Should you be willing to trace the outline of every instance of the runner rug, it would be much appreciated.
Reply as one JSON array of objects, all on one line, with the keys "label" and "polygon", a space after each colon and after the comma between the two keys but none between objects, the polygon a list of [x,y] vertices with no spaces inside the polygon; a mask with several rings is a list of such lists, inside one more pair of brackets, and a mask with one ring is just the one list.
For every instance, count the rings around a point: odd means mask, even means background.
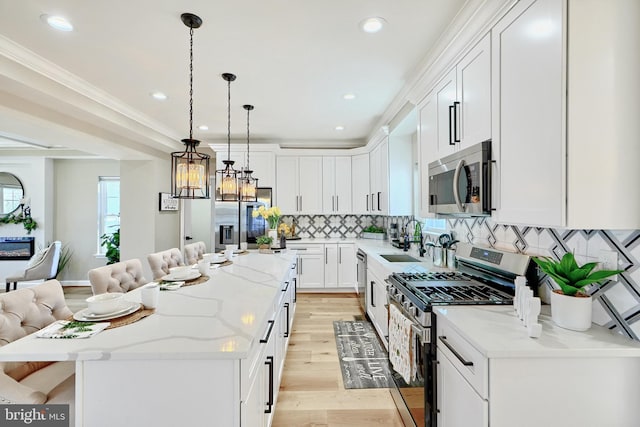
[{"label": "runner rug", "polygon": [[378,388],[388,388],[394,386],[387,353],[379,341],[375,331],[370,323],[366,321],[334,321],[333,325],[338,355],[345,389]]}]

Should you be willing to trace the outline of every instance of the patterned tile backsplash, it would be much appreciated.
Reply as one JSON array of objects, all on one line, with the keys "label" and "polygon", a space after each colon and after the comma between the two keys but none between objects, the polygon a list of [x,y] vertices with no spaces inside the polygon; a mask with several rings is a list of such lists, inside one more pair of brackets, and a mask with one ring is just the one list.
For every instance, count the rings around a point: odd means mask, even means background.
[{"label": "patterned tile backsplash", "polygon": [[[595,298],[594,305],[594,322],[634,339],[640,340],[640,230],[572,230],[554,229],[520,226],[500,225],[487,218],[447,219],[447,231],[452,233],[458,240],[484,246],[510,251],[540,256],[548,256],[559,259],[567,252],[573,252],[579,264],[592,261],[600,261],[601,250],[618,253],[618,268],[624,270],[617,279],[605,282],[603,286],[592,288],[592,294]],[[405,224],[413,217],[395,217],[360,215],[286,215],[281,219],[290,224],[295,217],[297,224],[297,234],[303,237],[330,238],[359,238],[363,229],[371,225],[387,228],[393,223]],[[547,302],[552,286],[547,277],[541,275],[540,294],[543,300]],[[433,240],[432,235],[426,235],[426,240]]]}]

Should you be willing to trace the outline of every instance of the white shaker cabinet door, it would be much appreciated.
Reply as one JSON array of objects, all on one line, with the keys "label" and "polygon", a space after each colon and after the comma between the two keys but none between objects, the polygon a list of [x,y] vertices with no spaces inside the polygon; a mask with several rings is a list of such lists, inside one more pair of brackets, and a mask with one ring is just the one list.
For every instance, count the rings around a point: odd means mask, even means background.
[{"label": "white shaker cabinet door", "polygon": [[[496,218],[499,223],[514,223],[538,226],[559,227],[565,225],[566,195],[566,154],[564,133],[563,60],[563,17],[562,2],[553,0],[519,2],[492,30],[493,65],[494,131],[494,145],[498,145],[499,195]],[[547,30],[540,27],[541,21]]]},{"label": "white shaker cabinet door", "polygon": [[318,214],[322,213],[322,194],[323,188],[322,184],[323,180],[322,175],[322,157],[299,157],[299,187],[300,191],[299,212],[306,214]]},{"label": "white shaker cabinet door", "polygon": [[463,376],[449,360],[445,354],[438,349],[437,354],[438,363],[437,368],[437,427],[488,427],[488,411],[489,403],[480,397]]},{"label": "white shaker cabinet door", "polygon": [[283,213],[288,215],[299,213],[298,165],[298,161],[297,157],[277,157],[276,177],[277,193],[276,203]]}]

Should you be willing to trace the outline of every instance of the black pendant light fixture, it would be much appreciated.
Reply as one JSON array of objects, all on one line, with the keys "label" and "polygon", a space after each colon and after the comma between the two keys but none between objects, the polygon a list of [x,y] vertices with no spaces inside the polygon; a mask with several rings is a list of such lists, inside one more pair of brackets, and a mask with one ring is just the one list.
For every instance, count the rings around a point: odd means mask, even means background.
[{"label": "black pendant light fixture", "polygon": [[241,201],[253,202],[257,201],[257,193],[256,189],[258,184],[258,179],[252,176],[253,172],[250,167],[250,112],[254,109],[254,105],[243,105],[243,107],[247,112],[247,149],[246,166],[239,181],[239,190]]},{"label": "black pendant light fixture", "polygon": [[238,173],[233,167],[235,162],[230,159],[230,138],[231,133],[230,116],[230,88],[231,82],[235,80],[236,76],[230,73],[223,73],[222,78],[227,81],[228,89],[228,132],[227,136],[228,148],[228,153],[227,160],[223,160],[224,168],[216,171],[216,179],[217,183],[216,194],[216,201],[239,201],[238,184]]},{"label": "black pendant light fixture", "polygon": [[199,145],[200,141],[193,139],[193,37],[194,29],[199,28],[203,22],[200,17],[190,13],[184,13],[180,16],[182,21],[190,30],[190,65],[189,84],[190,88],[189,97],[189,138],[181,140],[185,145],[185,150],[182,152],[171,152],[171,176],[172,196],[175,198],[190,199],[209,199],[209,164],[210,156],[196,151],[196,147]]}]

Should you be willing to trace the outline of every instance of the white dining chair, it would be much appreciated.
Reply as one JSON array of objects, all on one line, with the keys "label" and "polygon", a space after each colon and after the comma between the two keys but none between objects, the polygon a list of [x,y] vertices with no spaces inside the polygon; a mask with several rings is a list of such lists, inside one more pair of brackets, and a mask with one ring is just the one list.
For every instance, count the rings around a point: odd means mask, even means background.
[{"label": "white dining chair", "polygon": [[185,265],[181,251],[177,248],[172,248],[167,250],[150,254],[147,257],[154,279],[159,279],[168,274],[169,274],[171,268]]}]

